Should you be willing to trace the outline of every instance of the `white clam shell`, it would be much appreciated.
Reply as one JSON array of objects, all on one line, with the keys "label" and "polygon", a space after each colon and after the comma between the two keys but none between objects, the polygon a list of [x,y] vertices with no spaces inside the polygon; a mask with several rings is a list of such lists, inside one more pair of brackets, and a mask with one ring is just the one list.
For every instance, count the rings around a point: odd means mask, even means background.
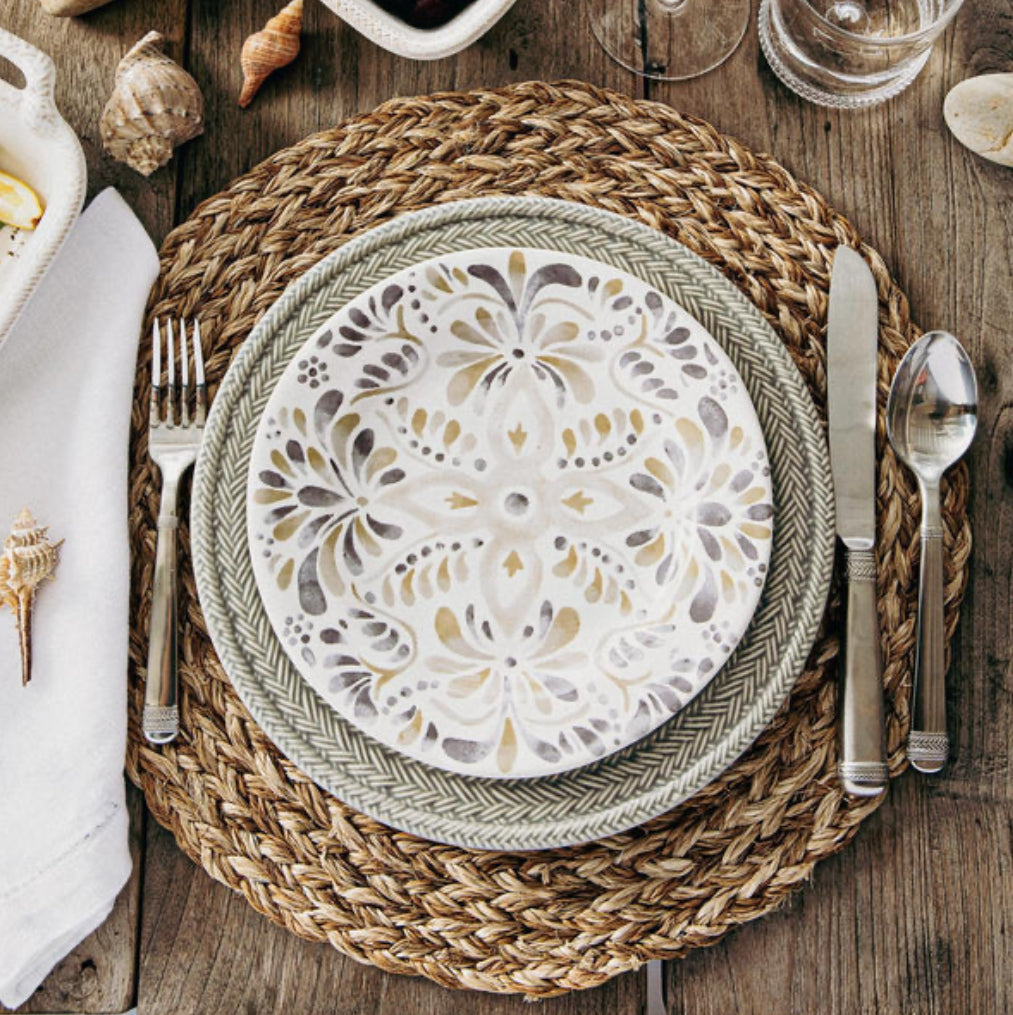
[{"label": "white clam shell", "polygon": [[41,0],[42,8],[50,14],[63,17],[76,16],[88,12],[111,1],[109,0]]},{"label": "white clam shell", "polygon": [[950,130],[961,143],[984,158],[1004,166],[1013,166],[1013,73],[996,73],[966,79],[954,87],[947,95],[944,104],[944,118]]}]

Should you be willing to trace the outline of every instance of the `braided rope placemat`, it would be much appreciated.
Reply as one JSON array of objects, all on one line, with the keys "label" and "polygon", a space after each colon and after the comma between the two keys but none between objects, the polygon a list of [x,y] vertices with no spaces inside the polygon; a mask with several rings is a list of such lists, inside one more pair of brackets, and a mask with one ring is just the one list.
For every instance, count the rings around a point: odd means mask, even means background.
[{"label": "braided rope placemat", "polygon": [[[840,601],[835,591],[806,669],[787,704],[751,749],[724,775],[674,811],[634,830],[589,845],[527,854],[477,852],[426,842],[361,816],[321,790],[281,755],[241,705],[211,647],[197,601],[184,526],[180,563],[182,731],[177,743],[155,750],[141,738],[140,723],[159,483],[145,453],[150,346],[144,345],[134,409],[131,476],[132,608],[129,775],[143,790],[154,818],[171,829],[183,851],[277,923],[389,971],[425,975],[446,986],[544,996],[594,986],[651,958],[675,958],[774,908],[809,875],[815,862],[840,850],[879,802],[844,798],[836,781],[835,708]],[[199,315],[209,351],[209,381],[217,386],[238,346],[287,285],[347,238],[405,211],[474,196],[537,194],[599,206],[658,228],[705,257],[751,298],[781,336],[825,413],[825,322],[831,258],[836,244],[862,245],[854,227],[777,164],[671,108],[570,82],[401,99],[278,153],[202,205],[166,239],[148,317]],[[891,774],[904,768],[917,593],[918,503],[915,485],[888,448],[881,414],[878,435],[879,600]],[[944,486],[947,635],[952,636],[966,581],[971,539],[967,518],[968,474],[961,465]],[[907,302],[875,250],[863,246],[880,294],[879,406],[901,354],[920,332],[909,319]]]}]

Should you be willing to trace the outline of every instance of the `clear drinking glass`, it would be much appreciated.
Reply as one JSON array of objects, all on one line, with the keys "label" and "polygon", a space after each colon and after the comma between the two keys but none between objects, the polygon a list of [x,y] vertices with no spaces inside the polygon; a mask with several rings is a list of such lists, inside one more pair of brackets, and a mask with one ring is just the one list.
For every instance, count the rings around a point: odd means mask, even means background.
[{"label": "clear drinking glass", "polygon": [[596,39],[610,57],[629,70],[654,80],[680,80],[697,76],[717,67],[736,49],[746,30],[750,16],[750,0],[590,0],[592,30]]},{"label": "clear drinking glass", "polygon": [[911,83],[927,62],[933,43],[955,16],[964,0],[761,0],[759,19],[759,41],[770,67],[783,83],[804,98],[824,106],[855,108],[876,104],[897,94]]}]

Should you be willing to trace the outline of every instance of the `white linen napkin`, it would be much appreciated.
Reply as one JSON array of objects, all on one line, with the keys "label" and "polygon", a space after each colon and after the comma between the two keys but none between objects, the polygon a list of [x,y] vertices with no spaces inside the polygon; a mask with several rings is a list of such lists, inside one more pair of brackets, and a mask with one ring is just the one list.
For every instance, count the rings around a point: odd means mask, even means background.
[{"label": "white linen napkin", "polygon": [[127,505],[128,435],[138,337],[147,296],[159,268],[154,247],[137,219],[116,191],[105,190],[84,213],[0,351],[0,541],[21,509],[27,507],[54,540],[65,540],[55,578],[43,586],[35,600],[32,681],[22,688],[16,628],[11,610],[0,610],[0,1002],[11,1008],[23,1003],[60,959],[105,920],[131,869],[123,772],[125,750],[129,571]]}]

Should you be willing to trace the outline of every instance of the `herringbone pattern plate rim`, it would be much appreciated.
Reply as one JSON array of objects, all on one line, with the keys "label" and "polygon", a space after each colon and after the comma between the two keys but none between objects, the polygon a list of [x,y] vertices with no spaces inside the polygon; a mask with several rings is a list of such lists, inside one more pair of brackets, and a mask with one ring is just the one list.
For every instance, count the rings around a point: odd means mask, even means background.
[{"label": "herringbone pattern plate rim", "polygon": [[[194,562],[203,611],[215,648],[244,703],[281,750],[322,786],[362,812],[419,836],[473,848],[536,849],[592,840],[632,827],[672,808],[716,777],[752,743],[780,706],[803,667],[824,609],[833,561],[832,489],[824,439],[809,392],[782,344],[753,305],[715,269],[680,244],[646,227],[595,208],[539,198],[488,198],[443,205],[402,216],[355,239],[305,273],[265,315],[238,354],[216,398],[195,480],[192,515]],[[514,244],[586,254],[633,274],[673,297],[704,325],[730,355],[754,401],[767,442],[775,490],[775,538],[767,584],[749,632],[717,678],[693,702],[651,736],[591,766],[547,778],[490,782],[441,771],[389,750],[344,722],[296,673],[273,634],[256,591],[245,536],[245,486],[254,430],[275,382],[307,336],[347,300],[393,272],[434,255],[482,246]]]}]

